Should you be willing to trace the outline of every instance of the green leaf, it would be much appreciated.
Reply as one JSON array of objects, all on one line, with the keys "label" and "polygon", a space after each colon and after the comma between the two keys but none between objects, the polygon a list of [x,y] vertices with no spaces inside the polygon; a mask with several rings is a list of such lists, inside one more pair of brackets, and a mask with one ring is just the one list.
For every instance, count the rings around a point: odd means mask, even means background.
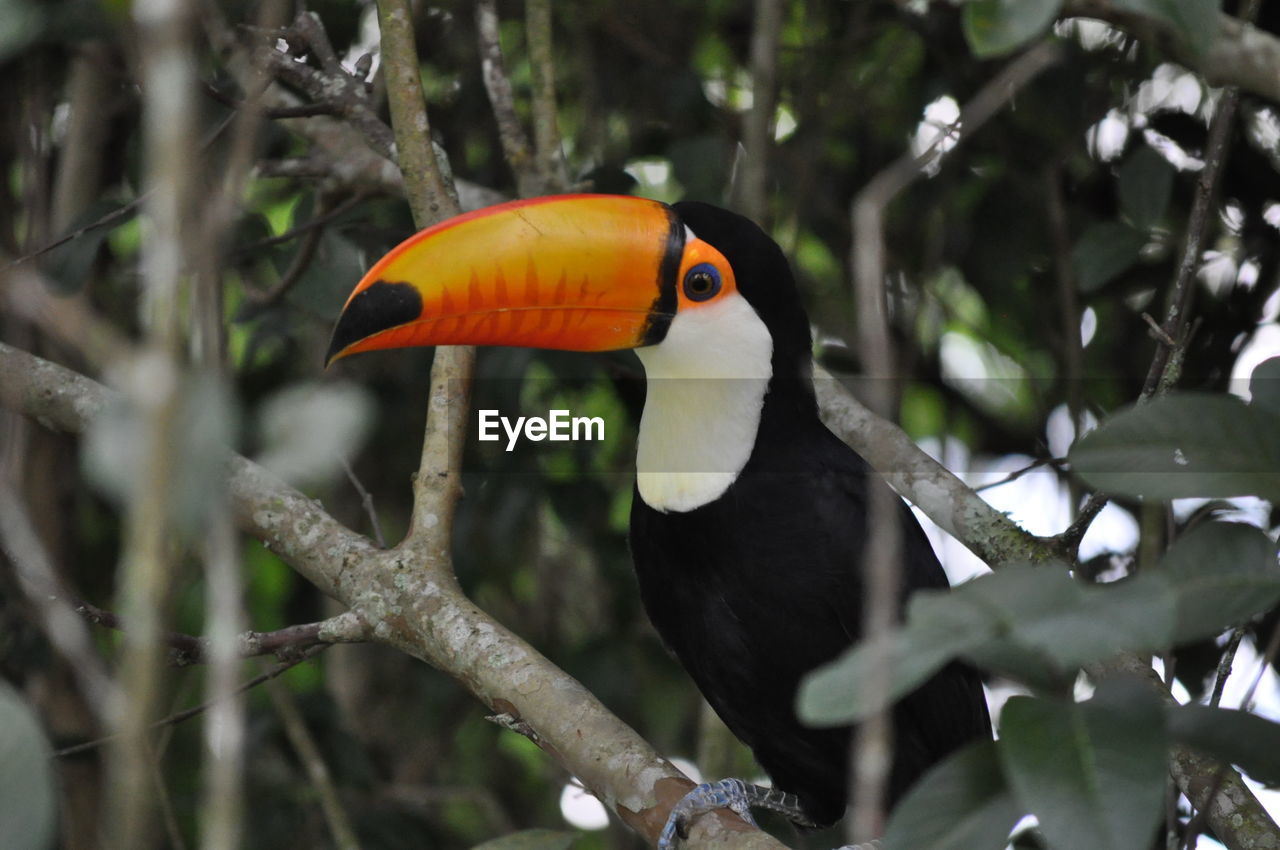
[{"label": "green leaf", "polygon": [[1021,594],[1023,604],[1015,596],[1001,613],[1005,631],[999,638],[964,654],[976,664],[1003,673],[1031,685],[1047,688],[1070,685],[1081,667],[1110,657],[1123,650],[1154,650],[1169,644],[1175,623],[1176,599],[1161,579],[1131,580],[1102,585],[1084,585],[1064,573],[1034,568],[1020,568],[1026,570],[1026,587]]},{"label": "green leaf", "polygon": [[930,770],[894,809],[882,841],[884,850],[1002,850],[1007,846],[1009,834],[1023,812],[1004,781],[994,741],[983,741],[956,752]]},{"label": "green leaf", "polygon": [[1218,19],[1220,11],[1220,0],[1116,0],[1115,6],[1120,9],[1156,18],[1170,24],[1190,48],[1198,55],[1203,55],[1211,46],[1218,33]]},{"label": "green leaf", "polygon": [[[879,644],[858,643],[835,661],[809,674],[802,683],[797,706],[801,721],[815,725],[832,725],[860,721],[916,688],[950,661],[960,658],[1039,688],[1061,689],[1070,685],[1080,668],[1126,649],[1157,650],[1173,642],[1178,598],[1161,573],[1109,585],[1087,586],[1070,577],[1065,567],[1014,565],[967,583],[950,592],[917,594],[909,604],[905,626]],[[890,681],[887,691],[876,688],[875,663],[887,647]]]},{"label": "green leaf", "polygon": [[43,850],[52,844],[56,811],[56,801],[50,749],[39,722],[18,691],[0,679],[0,847],[16,850]]},{"label": "green leaf", "polygon": [[1252,372],[1250,383],[1251,405],[1263,409],[1275,414],[1280,414],[1280,357],[1273,357],[1260,363]]},{"label": "green leaf", "polygon": [[81,452],[86,475],[108,495],[125,503],[136,498],[144,482],[151,436],[147,416],[134,399],[147,393],[146,382],[174,380],[182,382],[177,391],[175,418],[169,436],[175,443],[174,456],[181,459],[168,469],[167,491],[171,497],[167,507],[175,524],[186,533],[201,533],[210,506],[214,504],[225,475],[224,468],[231,439],[238,429],[238,409],[223,380],[210,373],[166,374],[166,368],[148,359],[135,363],[124,379],[133,392],[115,398],[90,425]]},{"label": "green leaf", "polygon": [[1089,227],[1071,251],[1071,259],[1080,291],[1091,292],[1101,288],[1133,265],[1147,241],[1147,236],[1123,222],[1098,222]]},{"label": "green leaf", "polygon": [[1046,32],[1058,13],[1063,0],[972,0],[964,6],[963,19],[964,35],[976,57],[989,58],[1009,53]]},{"label": "green leaf", "polygon": [[1159,821],[1164,790],[1166,741],[1161,707],[1154,699],[1141,697],[1140,688],[1118,687],[1086,703],[1060,703],[1028,697],[1011,697],[1002,711],[998,749],[1007,779],[1018,801],[1038,818],[1041,830],[1054,850],[1118,850],[1146,846]]},{"label": "green leaf", "polygon": [[1174,169],[1161,155],[1145,145],[1132,154],[1120,168],[1118,174],[1118,189],[1121,208],[1132,224],[1141,231],[1147,232],[1160,223],[1168,207],[1172,190]]},{"label": "green leaf", "polygon": [[264,466],[295,486],[320,483],[341,473],[343,460],[359,448],[368,432],[374,406],[369,392],[357,384],[346,382],[314,382],[296,383],[276,393],[264,402],[260,416],[259,428],[264,449],[258,461]]},{"label": "green leaf", "polygon": [[47,12],[41,5],[30,0],[0,0],[0,62],[6,61],[20,53],[41,36],[47,24],[46,16]]},{"label": "green leaf", "polygon": [[[1166,553],[1160,569],[1111,584],[1087,585],[1071,577],[1065,567],[1013,565],[947,592],[923,592],[911,598],[904,626],[878,643],[858,643],[834,661],[813,671],[802,682],[796,707],[803,722],[821,727],[860,721],[912,691],[947,664],[959,658],[1037,688],[1062,690],[1070,686],[1080,669],[1125,650],[1151,652],[1215,634],[1280,602],[1280,573],[1271,539],[1250,525],[1211,522],[1185,535]],[[878,663],[889,665],[888,689],[877,687]]]},{"label": "green leaf", "polygon": [[[115,228],[133,217],[134,212],[126,212],[109,222],[81,233],[45,255],[43,262],[57,294],[68,295],[82,291],[88,282],[90,272],[103,246]],[[123,206],[119,201],[98,197],[57,237],[64,238],[101,221],[110,214],[119,213]]]},{"label": "green leaf", "polygon": [[1179,538],[1160,560],[1161,570],[1154,574],[1169,581],[1177,597],[1177,625],[1173,643],[1183,643],[1214,636],[1230,626],[1269,610],[1280,598],[1280,567],[1277,563],[1275,546],[1267,535],[1255,527],[1241,523],[1214,522],[1201,525]]},{"label": "green leaf", "polygon": [[[897,630],[883,641],[857,643],[831,663],[810,672],[802,681],[797,698],[797,712],[802,722],[816,726],[838,725],[864,719],[913,690],[957,656],[958,652],[988,641],[994,635],[995,623],[980,612],[954,603],[954,593],[919,593],[912,599],[911,612],[923,605],[937,612],[936,616],[909,613],[910,628]],[[876,681],[876,666],[886,651],[890,678],[888,691],[880,691],[866,684]]]},{"label": "green leaf", "polygon": [[1167,713],[1170,736],[1180,743],[1238,766],[1256,780],[1271,786],[1280,785],[1280,725],[1247,712],[1192,704],[1188,705],[1170,706]]},{"label": "green leaf", "polygon": [[1119,412],[1076,443],[1069,456],[1073,470],[1093,486],[1108,492],[1158,499],[1255,495],[1273,500],[1280,499],[1280,417],[1262,408],[1249,406],[1232,396],[1197,393],[1177,393]]},{"label": "green leaf", "polygon": [[570,850],[577,837],[576,833],[546,829],[529,829],[499,837],[474,846],[472,850]]}]

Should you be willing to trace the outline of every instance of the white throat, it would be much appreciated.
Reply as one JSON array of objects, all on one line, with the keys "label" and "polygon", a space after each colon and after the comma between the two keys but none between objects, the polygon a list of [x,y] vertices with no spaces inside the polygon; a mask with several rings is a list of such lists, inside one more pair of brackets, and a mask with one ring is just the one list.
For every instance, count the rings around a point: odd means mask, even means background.
[{"label": "white throat", "polygon": [[767,327],[744,298],[735,292],[713,303],[686,309],[675,316],[662,343],[636,350],[647,375],[647,396],[638,434],[637,481],[640,496],[649,507],[664,512],[687,512],[717,499],[729,488],[746,464],[753,449],[770,377],[773,343]]}]

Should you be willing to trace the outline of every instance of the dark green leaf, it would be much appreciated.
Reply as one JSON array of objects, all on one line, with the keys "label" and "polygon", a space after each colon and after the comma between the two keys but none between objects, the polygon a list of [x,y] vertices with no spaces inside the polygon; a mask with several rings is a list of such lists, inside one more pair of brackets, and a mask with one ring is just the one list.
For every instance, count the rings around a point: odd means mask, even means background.
[{"label": "dark green leaf", "polygon": [[1149,147],[1143,145],[1120,167],[1118,175],[1118,188],[1121,208],[1132,224],[1141,231],[1148,231],[1160,223],[1167,209],[1171,197],[1174,169],[1161,155]]},{"label": "dark green leaf", "polygon": [[[938,602],[938,610],[949,613],[939,617],[910,616],[910,628],[898,630],[882,643],[857,643],[834,661],[811,672],[803,679],[797,698],[797,710],[802,722],[817,726],[838,725],[865,718],[916,688],[963,650],[988,641],[994,633],[994,621],[960,605],[950,605],[952,594],[922,594],[913,599],[913,606]],[[867,684],[877,682],[876,667],[886,650],[890,679],[889,691],[881,691]]]},{"label": "dark green leaf", "polygon": [[[134,215],[133,211],[120,213],[125,205],[112,199],[100,198],[89,205],[58,238],[74,235],[70,240],[47,253],[42,260],[50,278],[56,284],[55,289],[59,294],[70,294],[80,292],[87,285],[92,266],[113,228],[131,219]],[[99,224],[107,218],[111,219],[105,224]]]},{"label": "dark green leaf", "polygon": [[1005,783],[994,742],[986,741],[961,749],[936,766],[918,782],[894,810],[882,842],[884,850],[1001,850],[1007,845],[1009,833],[1023,813]]},{"label": "dark green leaf", "polygon": [[32,0],[0,0],[0,61],[7,61],[26,48],[40,36],[46,24],[47,10]]},{"label": "dark green leaf", "polygon": [[1095,487],[1109,492],[1159,499],[1255,495],[1275,500],[1280,497],[1280,418],[1264,409],[1247,406],[1235,397],[1198,393],[1179,393],[1121,411],[1076,443],[1069,455],[1073,470]]},{"label": "dark green leaf", "polygon": [[1219,0],[1116,0],[1115,7],[1162,20],[1170,24],[1190,48],[1198,54],[1203,54],[1209,49],[1218,32]]},{"label": "dark green leaf", "polygon": [[1167,578],[1177,596],[1177,625],[1174,643],[1182,643],[1214,636],[1230,626],[1270,609],[1280,598],[1280,567],[1277,563],[1275,546],[1267,535],[1255,527],[1239,523],[1214,522],[1201,525],[1179,538],[1161,559],[1162,570],[1157,574]]},{"label": "dark green leaf", "polygon": [[1100,222],[1092,225],[1086,230],[1072,250],[1071,257],[1079,288],[1086,293],[1099,289],[1132,266],[1147,241],[1146,235],[1123,222]]},{"label": "dark green leaf", "polygon": [[1164,789],[1166,740],[1160,706],[1154,700],[1135,698],[1136,689],[1125,689],[1083,704],[1054,702],[1028,697],[1012,697],[1003,708],[998,749],[1007,779],[1019,802],[1037,816],[1043,833],[1055,850],[1118,850],[1146,846],[1158,822]]},{"label": "dark green leaf", "polygon": [[1259,364],[1254,370],[1251,376],[1250,383],[1251,404],[1275,414],[1280,414],[1280,357],[1272,357]]},{"label": "dark green leaf", "polygon": [[974,54],[982,59],[1007,54],[1046,32],[1059,11],[1061,0],[972,0],[964,6],[963,21],[964,34]]},{"label": "dark green leaf", "polygon": [[1044,687],[1059,684],[1070,685],[1080,667],[1107,658],[1122,650],[1154,650],[1168,644],[1174,629],[1176,598],[1162,581],[1124,581],[1106,585],[1085,585],[1063,573],[1034,568],[1027,571],[1039,586],[1029,585],[1024,598],[1035,600],[1024,606],[1014,602],[1002,613],[1006,631],[998,638],[965,655],[979,665],[1000,671],[1029,684]]},{"label": "dark green leaf", "polygon": [[886,640],[891,683],[887,691],[875,687],[876,651],[868,644],[857,644],[837,660],[811,673],[802,683],[797,707],[803,721],[817,726],[859,721],[913,690],[950,661],[960,658],[1039,688],[1060,689],[1070,686],[1081,666],[1107,658],[1124,649],[1154,651],[1173,643],[1178,597],[1162,572],[1110,585],[1087,586],[1070,577],[1065,567],[1014,565],[965,584],[948,593],[919,593],[910,601],[905,626]]},{"label": "dark green leaf", "polygon": [[545,829],[532,829],[513,833],[487,841],[475,846],[472,850],[570,850],[577,836],[571,832]]},{"label": "dark green leaf", "polygon": [[1240,767],[1257,781],[1270,785],[1280,785],[1280,724],[1276,723],[1246,712],[1193,704],[1172,706],[1168,710],[1168,725],[1171,737],[1180,743]]},{"label": "dark green leaf", "polygon": [[[326,320],[335,320],[351,289],[361,278],[367,268],[367,258],[353,242],[341,234],[328,228],[321,237],[319,249],[298,282],[284,298],[291,304],[317,314]],[[296,259],[296,247],[290,251],[291,263]]]},{"label": "dark green leaf", "polygon": [[18,692],[0,679],[0,847],[16,850],[43,850],[51,845],[55,817],[57,810],[51,757],[44,733],[36,717]]},{"label": "dark green leaf", "polygon": [[265,400],[260,413],[259,429],[263,450],[257,461],[285,480],[296,485],[312,485],[323,482],[341,473],[343,459],[354,454],[363,442],[371,423],[374,406],[368,391],[354,383],[330,381],[326,382],[301,382],[285,388]]},{"label": "dark green leaf", "polygon": [[[171,495],[168,508],[175,523],[186,532],[201,531],[209,509],[216,501],[232,436],[237,432],[238,409],[222,379],[209,373],[169,375],[152,361],[139,361],[125,380],[135,385],[148,381],[180,380],[175,417],[171,432],[179,462],[168,470],[167,492]],[[127,396],[118,396],[92,421],[82,448],[82,459],[87,476],[112,497],[124,502],[134,499],[145,482],[142,477],[150,433],[146,419],[140,407]]]}]

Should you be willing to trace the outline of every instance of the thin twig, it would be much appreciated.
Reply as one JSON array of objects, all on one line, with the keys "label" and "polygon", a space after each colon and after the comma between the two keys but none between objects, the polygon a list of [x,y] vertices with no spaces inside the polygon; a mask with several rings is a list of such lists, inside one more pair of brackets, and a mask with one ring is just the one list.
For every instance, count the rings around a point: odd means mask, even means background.
[{"label": "thin twig", "polygon": [[361,498],[361,503],[370,522],[375,541],[381,549],[386,549],[387,545],[381,529],[380,523],[372,495],[364,486],[345,457],[341,457],[340,461],[349,480]]},{"label": "thin twig", "polygon": [[[1276,626],[1266,649],[1258,662],[1256,674],[1241,699],[1238,711],[1252,711],[1254,696],[1262,678],[1280,651],[1280,626]],[[1214,691],[1209,704],[1218,706],[1226,679],[1231,670],[1231,664],[1244,632],[1244,626],[1237,628],[1233,633],[1223,657],[1225,664],[1220,660]],[[1189,821],[1186,832],[1185,850],[1192,850],[1196,845],[1197,839],[1207,825],[1208,814],[1202,807]],[[1206,798],[1212,800],[1217,796],[1227,778],[1228,765],[1224,764],[1218,769]]]},{"label": "thin twig", "polygon": [[1051,539],[1069,563],[1076,560],[1080,543],[1087,532],[1093,521],[1108,503],[1108,498],[1104,495],[1096,493],[1091,495],[1072,523],[1062,533]]},{"label": "thin twig", "polygon": [[1153,337],[1169,348],[1173,348],[1177,343],[1153,317],[1148,312],[1144,311],[1140,315],[1148,326]]},{"label": "thin twig", "polygon": [[1043,466],[1051,466],[1059,470],[1065,463],[1066,458],[1040,458],[1027,465],[1008,474],[999,480],[973,487],[974,492],[981,492],[1008,484]]},{"label": "thin twig", "polygon": [[743,136],[746,158],[741,172],[740,199],[742,213],[764,227],[768,210],[766,190],[777,94],[777,73],[778,51],[783,20],[783,3],[779,0],[756,0],[750,52],[750,65],[752,84],[752,107],[744,117]]},{"label": "thin twig", "polygon": [[531,154],[529,142],[516,112],[511,82],[507,73],[499,37],[499,23],[495,0],[477,0],[475,7],[477,31],[484,83],[497,124],[505,158],[517,181],[518,192],[523,198],[541,194],[536,165]]},{"label": "thin twig", "polygon": [[326,763],[298,708],[295,700],[288,688],[278,681],[270,681],[266,686],[272,702],[281,718],[287,736],[295,752],[302,763],[317,794],[321,808],[333,838],[335,846],[342,850],[358,850],[360,845],[349,816],[341,801]]},{"label": "thin twig", "polygon": [[[1198,175],[1186,233],[1175,277],[1167,298],[1165,316],[1160,328],[1156,353],[1153,357],[1140,399],[1140,403],[1168,390],[1177,377],[1170,374],[1180,367],[1182,352],[1189,340],[1188,326],[1191,302],[1195,291],[1194,280],[1200,265],[1221,177],[1224,172],[1239,99],[1239,89],[1227,88],[1221,92],[1210,126],[1203,167]],[[1256,15],[1256,1],[1251,10]]]},{"label": "thin twig", "polygon": [[[1057,159],[1044,173],[1047,212],[1052,240],[1061,338],[1060,343],[1068,410],[1076,439],[1083,434],[1085,422],[1083,374],[1084,376],[1084,348],[1081,336],[1081,314],[1078,296],[1078,283],[1071,258],[1071,241],[1066,206],[1061,187],[1062,161]],[[1078,479],[1068,478],[1068,486],[1073,510],[1079,504],[1081,489]]]},{"label": "thin twig", "polygon": [[[302,9],[284,33],[271,29],[260,31],[264,41],[271,41],[259,49],[259,57],[276,77],[306,92],[313,102],[331,106],[335,114],[345,118],[361,131],[368,143],[378,154],[391,161],[396,159],[395,141],[390,129],[378,116],[371,99],[369,87],[362,77],[349,73],[338,60],[321,21],[314,13]],[[296,53],[308,51],[320,61],[320,68],[296,60]],[[282,36],[289,45],[289,52],[277,50],[273,43]]]},{"label": "thin twig", "polygon": [[107,213],[94,221],[50,242],[42,247],[19,257],[0,267],[0,273],[4,273],[15,267],[40,257],[68,243],[76,240],[95,230],[132,217],[142,203],[146,201],[150,192],[148,191],[127,202],[117,209]]},{"label": "thin twig", "polygon": [[531,104],[536,166],[541,182],[541,194],[563,191],[568,182],[561,147],[556,100],[555,73],[552,44],[553,38],[551,0],[526,0],[526,34],[532,78]]},{"label": "thin twig", "polygon": [[[938,141],[919,157],[908,152],[876,175],[852,202],[850,215],[853,234],[851,265],[854,271],[854,297],[858,318],[858,348],[864,374],[869,378],[868,407],[883,417],[892,418],[894,359],[886,312],[883,213],[888,204],[932,163],[940,151]],[[862,639],[870,646],[888,645],[881,639],[894,627],[900,568],[900,503],[887,487],[872,485],[867,519],[868,537],[862,557],[864,584]],[[886,709],[859,725],[852,754],[851,813],[847,836],[853,844],[876,839],[882,833],[885,792],[892,760],[892,730],[890,713]],[[957,145],[1008,104],[1015,94],[1062,55],[1054,43],[1045,41],[1013,60],[962,109],[959,122],[964,132]],[[874,665],[868,688],[887,691],[891,673],[887,653]]]},{"label": "thin twig", "polygon": [[1218,706],[1222,697],[1226,682],[1232,672],[1233,664],[1237,651],[1246,630],[1244,626],[1238,626],[1232,633],[1224,649],[1220,658],[1213,687],[1208,704],[1212,706]]},{"label": "thin twig", "polygon": [[[289,660],[317,645],[358,642],[365,639],[358,617],[350,611],[322,621],[293,625],[269,632],[245,631],[236,637],[237,657],[244,658],[272,655],[281,660]],[[208,663],[210,656],[210,642],[208,638],[170,631],[163,634],[163,642],[170,650],[170,663],[177,667]],[[128,631],[127,622],[117,614],[84,601],[77,601],[72,609],[88,623],[124,632]]]},{"label": "thin twig", "polygon": [[186,850],[186,844],[178,824],[168,786],[164,780],[161,762],[161,753],[149,745],[148,752],[153,792],[157,801],[168,844],[174,850]]},{"label": "thin twig", "polygon": [[324,225],[319,225],[307,230],[289,266],[276,283],[268,290],[260,292],[245,288],[246,296],[259,307],[268,307],[277,304],[302,278],[311,265],[317,253],[324,234]]},{"label": "thin twig", "polygon": [[231,252],[236,255],[245,255],[254,253],[260,250],[289,242],[317,228],[326,226],[368,198],[368,194],[359,192],[331,206],[324,205],[324,212],[318,213],[304,223],[276,236],[267,237],[245,245],[234,247]]},{"label": "thin twig", "polygon": [[65,602],[67,597],[47,550],[37,534],[18,489],[4,477],[0,477],[0,547],[11,563],[20,588],[33,605],[49,643],[68,664],[84,701],[99,723],[106,719],[108,705],[116,698],[117,687],[95,649],[89,630]]},{"label": "thin twig", "polygon": [[[40,257],[95,230],[132,217],[144,203],[148,203],[153,190],[148,189],[116,209],[105,214],[100,218],[54,240],[35,250],[18,257],[0,267],[0,273],[4,273],[15,267]],[[233,116],[228,116],[210,131],[201,144],[201,152],[206,151],[232,123]]]},{"label": "thin twig", "polygon": [[[290,106],[265,108],[261,112],[261,117],[270,120],[311,117],[323,115],[337,115],[341,112],[338,107],[331,103],[320,102]],[[202,88],[213,100],[232,109],[238,110],[244,107],[247,101],[235,97],[221,91],[211,84],[206,82]]]},{"label": "thin twig", "polygon": [[[248,680],[235,690],[234,695],[241,694],[261,684],[282,674],[293,667],[316,656],[332,645],[327,643],[310,647],[302,652],[298,657],[284,662],[271,669]],[[212,703],[207,701],[190,708],[171,714],[150,724],[148,729],[157,730],[186,721],[203,713],[211,707]],[[70,756],[96,748],[115,741],[119,735],[110,735],[54,751],[52,756],[60,758]]]},{"label": "thin twig", "polygon": [[1240,702],[1240,709],[1246,711],[1252,710],[1254,697],[1262,679],[1267,669],[1272,666],[1280,651],[1280,624],[1273,631],[1262,657],[1259,661],[1257,671],[1250,685]]}]

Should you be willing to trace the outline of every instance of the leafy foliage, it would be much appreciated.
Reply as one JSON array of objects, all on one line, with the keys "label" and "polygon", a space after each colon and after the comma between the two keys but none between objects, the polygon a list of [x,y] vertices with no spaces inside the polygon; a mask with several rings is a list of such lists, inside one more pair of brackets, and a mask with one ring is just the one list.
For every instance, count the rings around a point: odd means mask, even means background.
[{"label": "leafy foliage", "polygon": [[[1207,238],[1224,273],[1194,293],[1197,320],[1177,393],[1133,409],[1153,354],[1142,313],[1158,314],[1176,263],[1206,137],[1207,87],[1171,64],[1159,44],[1108,34],[1092,43],[1052,0],[911,3],[784,2],[764,220],[793,263],[824,365],[852,373],[849,199],[911,145],[931,104],[967,102],[1014,53],[1047,38],[1061,41],[1064,58],[940,161],[937,173],[913,183],[887,208],[885,242],[905,430],[975,469],[998,457],[1053,460],[1054,422],[1087,410],[1104,423],[1073,446],[1067,466],[1085,482],[1123,500],[1278,495],[1280,359],[1256,369],[1249,403],[1223,395],[1240,351],[1273,323],[1280,250],[1273,224],[1280,150],[1266,132],[1275,104],[1245,102]],[[1081,582],[1095,564],[1018,566],[909,604],[903,627],[882,646],[859,647],[810,679],[801,708],[816,723],[862,718],[948,662],[961,661],[1016,679],[1032,690],[1002,718],[1002,742],[955,755],[909,795],[889,822],[888,847],[999,848],[1019,815],[1034,811],[1051,846],[1144,846],[1151,837],[1157,749],[1185,743],[1276,782],[1276,725],[1239,711],[1154,706],[1137,691],[1101,689],[1088,703],[1068,701],[1079,672],[1124,650],[1175,651],[1177,678],[1197,694],[1220,657],[1217,632],[1239,622],[1260,645],[1274,627],[1279,580],[1268,534],[1216,520],[1185,530],[1153,568],[1102,586]],[[236,197],[217,279],[226,359],[183,391],[182,467],[174,505],[192,539],[182,541],[173,628],[204,632],[207,589],[196,554],[226,445],[277,465],[349,526],[370,534],[374,521],[335,457],[347,455],[390,543],[404,533],[421,432],[429,351],[351,359],[322,377],[319,366],[332,319],[363,269],[413,230],[403,199],[349,174],[365,146],[327,152],[298,120],[269,118],[251,148],[258,168]],[[692,755],[701,744],[696,693],[650,632],[639,606],[625,544],[635,426],[644,392],[634,358],[495,350],[482,353],[474,405],[524,416],[560,406],[608,420],[605,443],[503,452],[470,439],[461,458],[467,492],[453,535],[460,582],[473,599],[568,670],[665,753]],[[128,340],[138,338],[139,270],[149,224],[135,216],[145,172],[142,107],[127,2],[0,0],[0,166],[0,266],[69,235],[70,242],[24,265]],[[583,850],[632,846],[624,828],[566,836],[557,802],[565,777],[527,739],[494,727],[451,680],[379,647],[337,647],[286,676],[365,847],[568,846]],[[751,86],[751,3],[565,1],[554,4],[558,118],[571,182],[588,188],[732,204]],[[79,443],[24,422],[3,437],[58,574],[85,599],[115,608],[122,514],[145,438],[136,409],[118,408]],[[448,0],[416,7],[432,131],[466,185],[514,194],[483,83],[471,3]],[[247,847],[326,846],[332,841],[315,793],[268,699],[250,692]],[[0,674],[23,689],[58,745],[101,733],[3,564],[0,570]],[[240,545],[248,623],[260,631],[323,618],[328,603],[257,540]],[[188,158],[211,195],[235,162],[235,108],[249,99],[224,55],[200,44],[197,65],[212,96],[199,95],[200,145]],[[178,829],[190,844],[201,826],[201,731],[192,723],[176,726],[159,765]],[[1116,0],[1204,51],[1220,9],[1212,0]],[[5,307],[0,337],[102,377],[92,338],[63,339]],[[336,51],[351,67],[366,49],[371,3],[311,0]],[[523,118],[533,80],[520,7],[501,5],[503,48]],[[90,800],[103,778],[80,762],[56,761],[63,796]],[[216,4],[240,38],[275,41],[252,29],[261,3]],[[164,683],[175,705],[197,702],[205,674],[175,671]],[[857,686],[882,652],[892,665],[892,695]],[[99,824],[66,804],[61,835],[97,837]],[[1128,550],[1099,554],[1101,569],[1132,573],[1136,557]],[[91,144],[80,134],[85,105],[102,123]],[[40,812],[38,768],[30,769],[28,815]],[[120,637],[99,629],[99,650],[114,661]]]}]

